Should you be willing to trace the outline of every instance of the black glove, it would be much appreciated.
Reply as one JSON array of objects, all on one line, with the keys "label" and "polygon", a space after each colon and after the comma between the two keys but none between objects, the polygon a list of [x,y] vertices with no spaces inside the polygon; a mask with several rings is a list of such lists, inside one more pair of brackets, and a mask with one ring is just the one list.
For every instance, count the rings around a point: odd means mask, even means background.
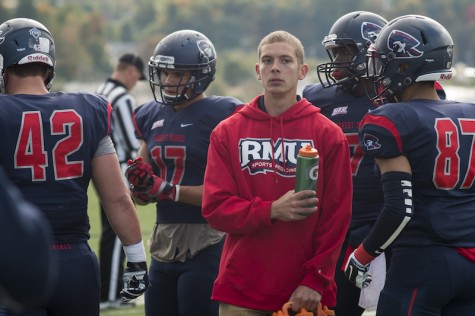
[{"label": "black glove", "polygon": [[120,294],[124,302],[128,302],[135,299],[139,297],[144,293],[147,288],[149,284],[149,280],[147,270],[147,266],[146,262],[127,262],[127,266],[123,274],[123,281],[124,285],[122,290]]},{"label": "black glove", "polygon": [[372,282],[372,278],[370,274],[368,274],[369,264],[363,265],[357,260],[355,256],[355,251],[349,257],[346,264],[345,269],[345,274],[349,281],[355,285],[359,288],[363,288],[368,286]]}]

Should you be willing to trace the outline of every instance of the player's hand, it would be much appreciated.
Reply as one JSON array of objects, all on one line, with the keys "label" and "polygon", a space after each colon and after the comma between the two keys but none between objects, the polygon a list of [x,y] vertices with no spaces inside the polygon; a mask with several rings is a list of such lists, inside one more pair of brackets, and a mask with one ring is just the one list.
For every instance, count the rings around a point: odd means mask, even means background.
[{"label": "player's hand", "polygon": [[137,263],[127,262],[127,266],[123,274],[123,282],[124,286],[120,293],[121,297],[124,302],[128,302],[137,298],[141,296],[145,291],[149,285],[149,281],[146,262],[139,262]]},{"label": "player's hand", "polygon": [[147,178],[153,175],[152,165],[142,162],[142,158],[140,156],[133,160],[128,159],[128,167],[125,172],[125,176],[129,184],[129,188],[132,195],[137,204],[141,205],[145,205],[149,203],[156,202],[156,200],[151,197],[147,194],[148,190],[147,185]]},{"label": "player's hand", "polygon": [[363,288],[368,286],[372,280],[372,276],[368,272],[369,267],[369,263],[365,265],[361,264],[356,258],[355,255],[356,249],[350,255],[345,266],[345,274],[349,281],[355,285],[359,288]]},{"label": "player's hand", "polygon": [[174,201],[176,197],[176,187],[163,179],[153,174],[153,169],[151,165],[143,162],[141,157],[137,157],[136,159],[128,161],[129,166],[126,170],[125,175],[130,184],[129,188],[135,200],[137,200],[139,204],[143,204],[166,200],[170,200]]},{"label": "player's hand", "polygon": [[151,175],[146,177],[145,184],[137,187],[131,184],[131,191],[134,197],[139,199],[143,201],[154,202],[165,200],[170,200],[175,201],[177,189],[176,186],[155,175]]},{"label": "player's hand", "polygon": [[147,178],[148,177],[153,175],[153,170],[151,165],[142,161],[142,157],[140,156],[133,160],[128,159],[128,167],[125,172],[125,175],[129,183],[135,187],[145,186]]}]

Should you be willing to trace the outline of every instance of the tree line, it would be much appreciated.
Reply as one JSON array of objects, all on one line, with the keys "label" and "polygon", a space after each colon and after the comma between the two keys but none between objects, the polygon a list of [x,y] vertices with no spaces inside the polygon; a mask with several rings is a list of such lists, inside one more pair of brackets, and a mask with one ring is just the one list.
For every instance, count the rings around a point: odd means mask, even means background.
[{"label": "tree line", "polygon": [[260,40],[265,34],[278,29],[287,30],[300,38],[306,49],[307,57],[316,61],[328,58],[320,43],[335,20],[346,13],[359,10],[370,11],[381,15],[389,20],[398,16],[408,14],[419,14],[429,16],[444,25],[451,34],[455,43],[454,62],[462,62],[470,66],[475,66],[475,42],[472,36],[475,32],[475,3],[471,0],[361,0],[357,1],[339,0],[200,0],[81,0],[0,0],[0,17],[2,21],[15,17],[27,17],[37,19],[47,26],[54,36],[57,46],[57,81],[89,81],[101,78],[111,70],[112,64],[105,46],[110,43],[129,43],[147,61],[159,40],[169,33],[179,29],[194,29],[207,35],[217,48],[224,85],[232,86],[251,78],[256,56],[256,49]]}]

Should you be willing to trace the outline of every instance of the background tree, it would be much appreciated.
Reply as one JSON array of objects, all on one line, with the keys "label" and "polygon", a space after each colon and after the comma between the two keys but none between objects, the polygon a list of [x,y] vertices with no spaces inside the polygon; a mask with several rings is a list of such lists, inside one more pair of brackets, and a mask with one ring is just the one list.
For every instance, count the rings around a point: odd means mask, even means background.
[{"label": "background tree", "polygon": [[[443,24],[451,34],[455,43],[454,62],[475,66],[475,42],[470,35],[475,33],[475,3],[471,0],[361,0],[357,1],[337,0],[211,0],[134,0],[81,0],[0,0],[0,18],[23,17],[36,18],[49,27],[57,43],[58,72],[56,82],[75,80],[88,82],[105,76],[110,71],[111,57],[106,46],[123,44],[132,48],[147,61],[157,43],[167,34],[180,29],[194,29],[207,35],[213,42],[220,57],[221,70],[216,81],[224,80],[223,84],[215,82],[216,88],[238,85],[255,84],[254,71],[255,60],[249,61],[248,55],[255,56],[256,48],[261,38],[267,33],[278,29],[287,30],[300,38],[306,49],[306,54],[311,67],[310,76],[314,75],[316,63],[328,58],[321,42],[335,20],[349,11],[363,10],[375,12],[390,20],[400,15],[415,14],[427,15]],[[474,80],[464,80],[464,84],[473,84]]]}]

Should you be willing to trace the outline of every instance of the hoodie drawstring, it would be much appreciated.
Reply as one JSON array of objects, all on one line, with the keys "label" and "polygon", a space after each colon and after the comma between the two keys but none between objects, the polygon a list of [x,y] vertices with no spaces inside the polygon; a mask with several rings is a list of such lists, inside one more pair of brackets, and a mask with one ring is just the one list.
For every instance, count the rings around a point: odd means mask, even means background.
[{"label": "hoodie drawstring", "polygon": [[[279,183],[277,174],[275,158],[275,143],[273,137],[273,119],[271,116],[270,123],[270,131],[272,147],[272,163],[273,167],[274,179],[276,184]],[[281,146],[282,151],[281,153],[283,161],[283,166],[285,169],[286,163],[285,147],[284,140],[284,139],[283,118],[281,115],[280,120],[280,126]]]},{"label": "hoodie drawstring", "polygon": [[270,121],[270,138],[272,145],[272,163],[274,176],[274,180],[277,185],[278,182],[277,173],[275,165],[275,149],[274,151],[275,145],[273,137],[273,119],[271,116]]}]

